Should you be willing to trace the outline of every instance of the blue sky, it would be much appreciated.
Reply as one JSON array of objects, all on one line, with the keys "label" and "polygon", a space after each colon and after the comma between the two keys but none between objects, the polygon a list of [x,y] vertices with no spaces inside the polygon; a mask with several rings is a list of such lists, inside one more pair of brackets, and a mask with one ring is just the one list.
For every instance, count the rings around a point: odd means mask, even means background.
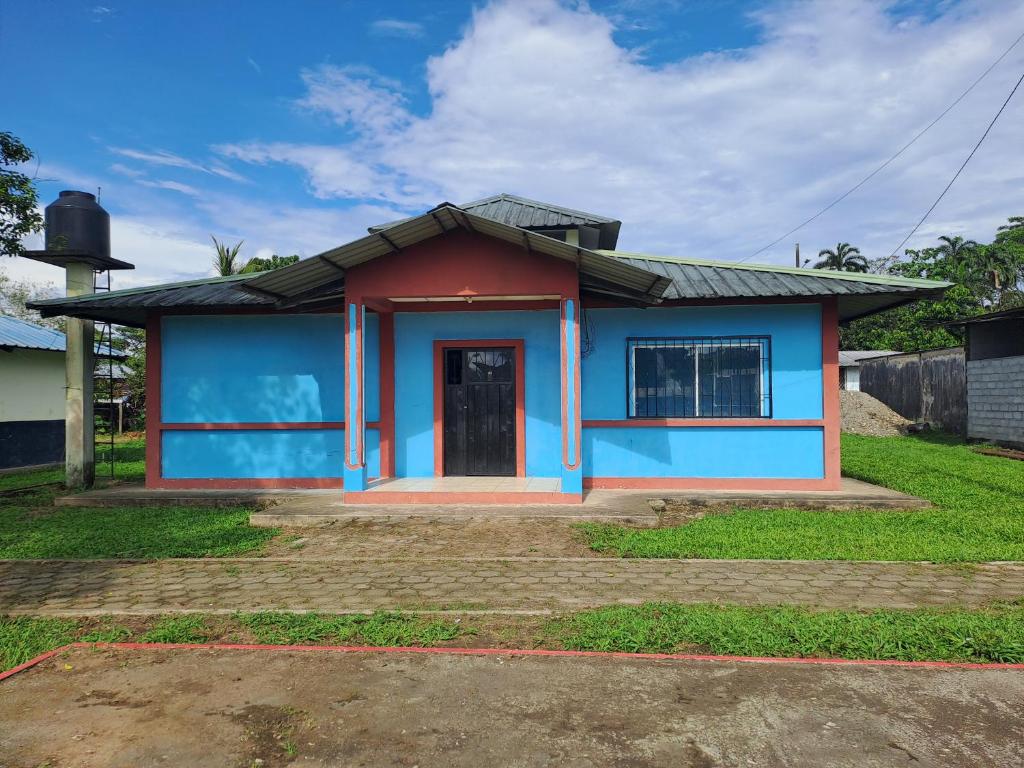
[{"label": "blue sky", "polygon": [[[103,190],[103,202],[113,216],[115,256],[137,263],[136,274],[116,276],[118,286],[197,276],[209,272],[210,235],[246,241],[243,254],[314,253],[358,236],[368,225],[448,200],[459,203],[503,190],[623,218],[621,248],[736,260],[772,240],[853,184],[942,110],[1024,30],[1024,8],[1013,2],[700,2],[509,0],[486,2],[300,2],[244,2],[182,3],[7,0],[0,8],[0,66],[25,76],[8,80],[6,126],[37,152],[42,201],[69,187]],[[963,103],[898,162],[846,203],[756,260],[789,263],[795,239],[807,253],[844,239],[859,244],[870,257],[896,246],[962,160],[1024,67],[1022,43]],[[945,231],[986,238],[1006,216],[1024,213],[1024,170],[1019,149],[1024,97],[1011,105],[976,160],[912,245],[922,245]],[[38,279],[58,279],[47,267],[22,262],[5,268]]]}]

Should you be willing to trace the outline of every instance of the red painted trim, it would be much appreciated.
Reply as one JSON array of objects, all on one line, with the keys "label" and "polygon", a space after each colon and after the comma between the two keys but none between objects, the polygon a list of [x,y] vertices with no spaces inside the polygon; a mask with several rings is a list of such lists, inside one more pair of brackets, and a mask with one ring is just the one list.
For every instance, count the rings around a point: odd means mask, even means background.
[{"label": "red painted trim", "polygon": [[380,454],[380,477],[393,477],[395,472],[395,356],[394,314],[382,312],[379,316],[379,338],[380,420],[379,424],[380,434],[379,450]]},{"label": "red painted trim", "polygon": [[160,429],[166,431],[227,431],[250,430],[340,430],[345,428],[345,422],[336,422],[213,422],[177,423],[173,422],[161,423]]},{"label": "red painted trim", "polygon": [[841,481],[840,434],[841,430],[838,349],[839,345],[838,302],[837,298],[831,298],[821,303],[822,321],[822,362],[823,380],[824,458],[825,479],[831,489],[839,490]]},{"label": "red painted trim", "polygon": [[475,298],[472,302],[461,301],[457,302],[392,302],[393,311],[399,313],[418,312],[485,311],[527,311],[558,310],[560,301],[543,299],[510,301],[490,300],[483,298]]},{"label": "red painted trim", "polygon": [[648,418],[646,419],[635,419],[583,420],[582,424],[583,428],[635,428],[696,427],[775,427],[779,428],[804,427],[823,427],[826,422],[822,419],[775,419],[753,418]]},{"label": "red painted trim", "polygon": [[936,669],[991,670],[1024,670],[1024,663],[920,661],[909,661],[886,659],[847,659],[808,657],[772,657],[738,656],[703,654],[560,650],[546,649],[464,648],[439,647],[267,645],[232,643],[150,643],[128,642],[107,643],[97,642],[74,642],[45,653],[0,674],[0,680],[4,680],[69,650],[84,648],[139,651],[148,650],[233,650],[245,651],[390,654],[394,653],[465,656],[502,656],[588,658],[631,660],[693,661],[716,663],[797,664],[835,666],[859,666]]},{"label": "red painted trim", "polygon": [[153,485],[147,484],[147,488],[164,489],[320,489],[339,489],[343,487],[343,478],[212,478],[160,479]]},{"label": "red painted trim", "polygon": [[[516,373],[515,390],[516,477],[526,477],[525,412],[525,344],[523,339],[464,339],[450,340],[434,340],[434,425],[434,474],[439,477],[444,475],[444,426],[443,422],[444,350],[448,348],[489,347],[510,347],[514,348]],[[447,497],[453,494],[440,494]]]},{"label": "red painted trim", "polygon": [[159,482],[162,468],[161,397],[161,367],[162,363],[161,316],[158,312],[147,316],[146,321],[146,366],[145,379],[146,401],[146,422],[145,483],[147,487],[153,487]]},{"label": "red painted trim", "polygon": [[348,492],[344,495],[344,504],[507,504],[511,505],[530,504],[581,504],[583,499],[582,494],[570,494],[555,492],[532,492],[526,491],[498,492],[394,491],[370,491]]},{"label": "red painted trim", "polygon": [[590,477],[583,480],[584,488],[595,489],[641,489],[708,490],[779,491],[838,490],[828,479],[747,478],[688,478],[682,477],[664,478],[642,477]]}]

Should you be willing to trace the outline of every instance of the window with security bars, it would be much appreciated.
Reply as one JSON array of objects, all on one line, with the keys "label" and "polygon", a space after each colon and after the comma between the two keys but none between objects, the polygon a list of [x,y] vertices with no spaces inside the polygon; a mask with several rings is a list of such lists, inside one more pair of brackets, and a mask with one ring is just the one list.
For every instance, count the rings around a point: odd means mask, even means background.
[{"label": "window with security bars", "polygon": [[771,416],[771,346],[769,336],[731,337],[627,338],[628,394],[628,417],[633,418],[751,418]]}]

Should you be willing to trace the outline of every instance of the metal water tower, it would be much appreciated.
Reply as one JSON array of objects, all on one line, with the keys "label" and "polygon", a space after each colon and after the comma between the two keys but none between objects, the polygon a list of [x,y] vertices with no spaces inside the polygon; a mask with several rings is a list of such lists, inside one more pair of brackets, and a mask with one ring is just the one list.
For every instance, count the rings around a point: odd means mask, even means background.
[{"label": "metal water tower", "polygon": [[[110,217],[92,194],[80,191],[62,191],[57,199],[45,208],[45,250],[24,252],[23,257],[65,268],[66,275],[66,295],[70,297],[94,293],[96,273],[119,269],[133,269],[134,265],[110,257]],[[72,488],[92,485],[95,478],[94,418],[93,412],[94,360],[94,320],[68,318],[66,328],[66,403],[65,412],[66,456],[66,486]]]}]

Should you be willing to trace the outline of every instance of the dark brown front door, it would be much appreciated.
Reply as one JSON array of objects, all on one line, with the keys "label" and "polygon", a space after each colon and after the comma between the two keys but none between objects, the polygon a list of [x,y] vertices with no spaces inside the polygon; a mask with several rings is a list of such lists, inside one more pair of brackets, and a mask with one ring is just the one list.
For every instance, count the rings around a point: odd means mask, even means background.
[{"label": "dark brown front door", "polygon": [[445,381],[444,404],[444,474],[450,476],[514,476],[516,472],[515,399],[515,350],[510,347],[492,348],[450,348],[444,350]]}]

